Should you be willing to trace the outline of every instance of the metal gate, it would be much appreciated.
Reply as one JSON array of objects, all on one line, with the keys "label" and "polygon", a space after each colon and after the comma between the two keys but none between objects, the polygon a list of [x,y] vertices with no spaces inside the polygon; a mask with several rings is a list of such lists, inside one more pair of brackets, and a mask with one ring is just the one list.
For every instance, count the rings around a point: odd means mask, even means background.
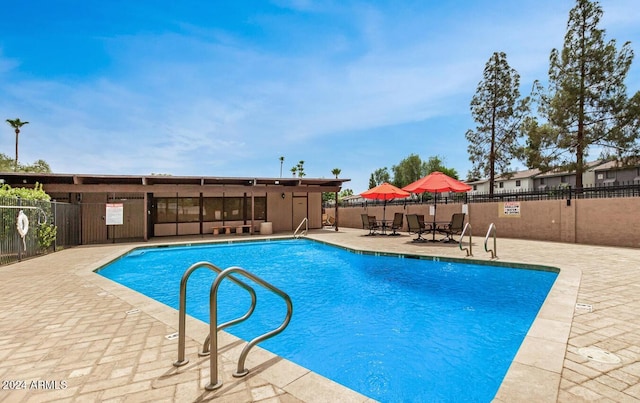
[{"label": "metal gate", "polygon": [[[96,194],[84,194],[83,199],[80,204],[82,212],[82,244],[96,244],[144,240],[144,225],[145,210],[144,195],[95,193]],[[107,204],[121,204],[123,208],[123,220],[122,225],[107,225],[106,215]]]},{"label": "metal gate", "polygon": [[65,203],[43,201],[25,200],[18,198],[0,198],[0,265],[12,263],[20,260],[54,251],[62,247],[76,246],[80,244],[80,211],[79,206]]}]

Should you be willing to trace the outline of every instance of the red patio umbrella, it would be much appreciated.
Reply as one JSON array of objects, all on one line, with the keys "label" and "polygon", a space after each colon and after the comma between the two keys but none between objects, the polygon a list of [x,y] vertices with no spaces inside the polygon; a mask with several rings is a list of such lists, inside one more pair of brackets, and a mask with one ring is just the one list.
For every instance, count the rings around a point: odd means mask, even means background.
[{"label": "red patio umbrella", "polygon": [[[435,171],[428,175],[402,188],[402,189],[412,193],[420,193],[429,192],[433,193],[452,192],[465,192],[471,190],[471,186],[468,185],[441,172]],[[436,217],[435,212],[437,205],[435,197],[434,198],[433,228],[435,228],[436,222]],[[433,240],[435,240],[435,230],[433,236]]]},{"label": "red patio umbrella", "polygon": [[384,200],[383,211],[383,221],[385,220],[386,208],[386,204],[387,200],[392,200],[398,198],[405,198],[411,195],[410,193],[391,184],[385,182],[360,194],[364,198],[376,200]]},{"label": "red patio umbrella", "polygon": [[436,171],[402,188],[404,190],[413,193],[417,193],[430,192],[434,193],[447,192],[465,192],[471,190],[472,187],[456,179],[452,178],[441,172]]}]

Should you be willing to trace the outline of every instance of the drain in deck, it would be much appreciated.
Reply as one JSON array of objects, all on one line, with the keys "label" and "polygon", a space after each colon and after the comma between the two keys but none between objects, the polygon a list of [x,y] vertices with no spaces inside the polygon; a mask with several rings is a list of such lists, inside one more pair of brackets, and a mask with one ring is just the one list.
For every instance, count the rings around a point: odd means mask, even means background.
[{"label": "drain in deck", "polygon": [[602,363],[612,364],[616,364],[621,362],[620,358],[614,354],[601,349],[597,347],[586,347],[578,349],[578,353],[582,356],[590,360]]}]

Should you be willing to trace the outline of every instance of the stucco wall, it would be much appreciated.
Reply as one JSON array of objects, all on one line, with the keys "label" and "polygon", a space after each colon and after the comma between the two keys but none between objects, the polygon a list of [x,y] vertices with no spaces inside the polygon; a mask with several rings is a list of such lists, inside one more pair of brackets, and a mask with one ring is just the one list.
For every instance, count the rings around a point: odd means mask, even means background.
[{"label": "stucco wall", "polygon": [[[640,226],[640,198],[582,199],[563,200],[525,201],[520,202],[520,215],[515,217],[507,217],[499,213],[505,209],[503,203],[469,203],[467,221],[471,224],[474,237],[484,237],[491,222],[496,226],[498,237],[616,246],[640,247],[640,236],[637,230]],[[366,207],[347,207],[339,209],[339,227],[362,228],[361,214],[375,215],[378,219],[382,219],[383,206],[370,206]],[[405,214],[424,214],[426,222],[434,219],[429,215],[429,205],[386,206],[386,219],[392,219],[395,212],[401,212]],[[461,211],[462,204],[437,205],[436,221],[448,221],[452,214]],[[406,218],[403,229],[407,230]]]},{"label": "stucco wall", "polygon": [[271,193],[267,194],[267,215],[268,221],[272,222],[273,232],[281,232],[292,231],[296,229],[304,217],[308,217],[309,228],[314,229],[321,228],[321,218],[322,210],[321,193],[311,193],[297,192],[295,193]]},{"label": "stucco wall", "polygon": [[640,212],[640,198],[611,198],[609,199],[598,199],[580,200],[580,203],[576,203],[576,243],[640,247]]}]

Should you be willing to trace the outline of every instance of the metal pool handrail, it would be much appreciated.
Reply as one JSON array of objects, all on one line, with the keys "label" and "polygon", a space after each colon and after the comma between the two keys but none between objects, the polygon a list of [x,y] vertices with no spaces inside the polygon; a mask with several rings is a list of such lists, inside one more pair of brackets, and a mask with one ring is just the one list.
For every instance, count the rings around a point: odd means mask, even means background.
[{"label": "metal pool handrail", "polygon": [[[466,252],[466,256],[473,256],[472,251],[472,228],[470,223],[466,223],[460,236],[460,238],[458,243],[460,250],[465,250]],[[469,230],[468,234],[469,240],[469,247],[463,249],[462,246],[462,241],[466,232],[467,232],[467,228]]]},{"label": "metal pool handrail", "polygon": [[[2,209],[9,208],[7,209],[28,210],[37,210],[38,212],[38,225],[46,224],[47,220],[47,216],[45,211],[41,208],[36,206],[8,206],[2,205],[0,208]],[[41,217],[45,217],[42,219],[41,221]]]},{"label": "metal pool handrail", "polygon": [[[485,251],[491,253],[491,258],[499,258],[497,257],[496,236],[496,228],[494,224],[495,223],[491,223],[488,229],[487,233],[485,237],[484,246]],[[492,233],[493,237],[493,249],[488,249],[487,245],[489,237]]]},{"label": "metal pool handrail", "polygon": [[[177,367],[187,364],[189,360],[185,358],[185,347],[186,311],[187,281],[192,273],[199,268],[207,268],[219,274],[224,270],[208,262],[197,262],[188,268],[183,275],[181,280],[180,287],[179,316],[178,347],[178,359],[172,364]],[[244,315],[238,318],[222,324],[218,326],[218,330],[221,330],[232,325],[239,323],[249,318],[255,309],[257,299],[256,294],[254,289],[245,283],[235,278],[230,276],[230,280],[247,290],[250,293],[252,301],[250,308]],[[210,336],[208,335],[203,344],[202,352],[198,353],[201,356],[209,355],[210,347]]]},{"label": "metal pool handrail", "polygon": [[294,238],[298,238],[302,235],[298,235],[298,233],[303,225],[304,223],[305,227],[301,234],[305,236],[307,235],[308,231],[308,219],[306,216],[301,222],[297,228],[294,232]]},{"label": "metal pool handrail", "polygon": [[217,351],[218,347],[217,338],[217,291],[222,281],[233,273],[238,273],[248,278],[281,297],[285,302],[287,306],[287,313],[285,318],[280,326],[251,340],[243,349],[238,360],[237,371],[232,375],[235,377],[241,377],[246,375],[248,371],[244,366],[245,361],[249,351],[253,347],[258,343],[274,336],[282,332],[290,322],[293,310],[292,302],[289,296],[279,289],[251,273],[239,267],[230,267],[221,272],[216,278],[211,287],[210,296],[210,342],[212,354],[210,354],[210,383],[204,387],[207,390],[216,390],[222,386],[222,381],[218,381]]}]

